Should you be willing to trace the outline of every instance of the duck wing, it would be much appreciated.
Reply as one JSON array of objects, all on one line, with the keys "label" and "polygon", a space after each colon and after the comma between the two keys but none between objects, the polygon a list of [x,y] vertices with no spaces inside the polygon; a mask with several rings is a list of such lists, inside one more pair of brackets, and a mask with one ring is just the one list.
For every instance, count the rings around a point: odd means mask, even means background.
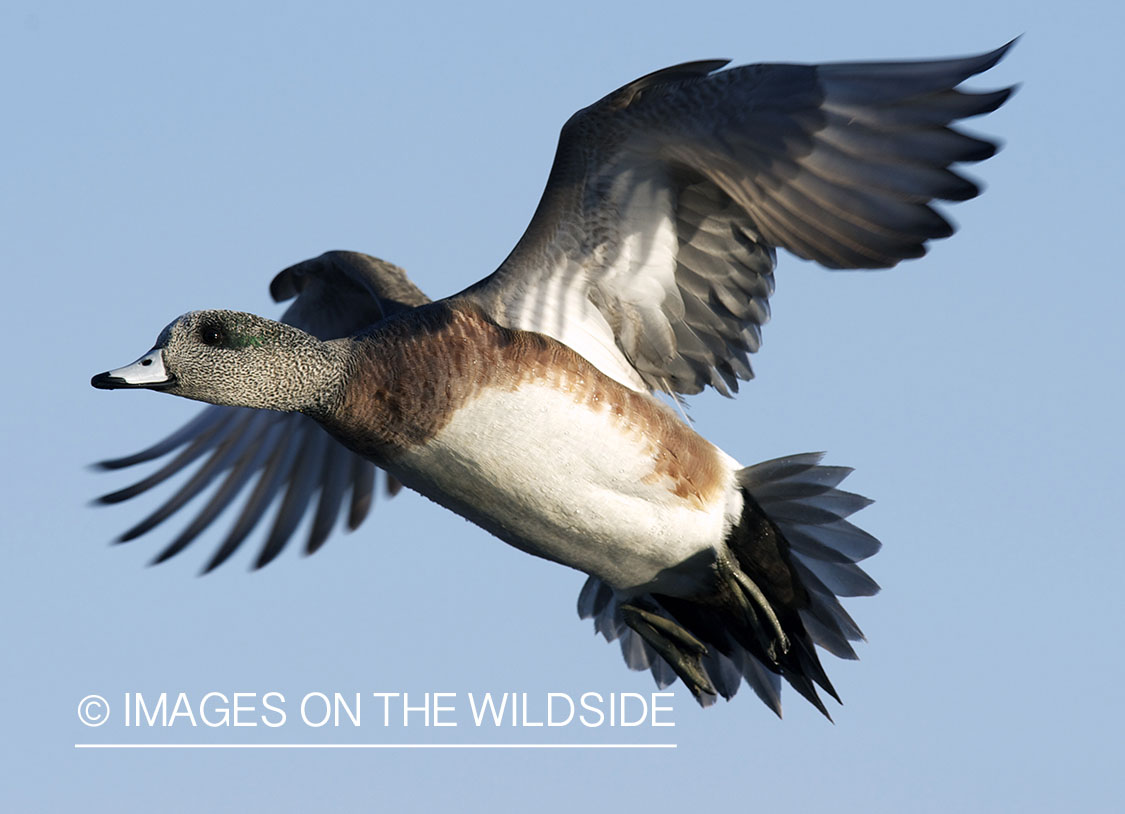
[{"label": "duck wing", "polygon": [[[121,543],[143,535],[191,504],[194,515],[178,535],[154,560],[159,563],[182,551],[232,505],[240,506],[232,527],[203,570],[210,571],[226,560],[259,524],[271,504],[281,500],[254,566],[263,567],[281,552],[305,514],[315,513],[304,550],[311,554],[323,544],[342,513],[350,531],[366,518],[375,496],[376,466],[338,443],[314,421],[301,414],[209,405],[183,426],[150,447],[130,456],[99,462],[99,469],[114,470],[172,456],[161,468],[126,488],[101,496],[97,502],[111,504],[130,499],[182,473],[201,459],[199,467],[161,506],[118,538]],[[350,335],[388,316],[430,302],[401,269],[384,261],[354,252],[333,251],[292,266],[277,274],[270,285],[271,296],[278,302],[294,299],[281,319],[324,340]],[[195,500],[215,481],[219,483],[204,504]],[[400,488],[396,480],[387,475],[386,491],[393,495]]]},{"label": "duck wing", "polygon": [[1013,89],[979,93],[956,90],[958,84],[998,63],[1011,43],[985,55],[935,61],[749,65],[722,70],[725,61],[692,62],[661,70],[634,81],[575,114],[563,128],[545,192],[525,234],[498,270],[463,293],[504,326],[545,333],[569,345],[606,373],[634,389],[693,395],[709,384],[728,396],[752,375],[748,356],[760,347],[762,325],[768,320],[777,247],[832,269],[888,267],[923,254],[928,240],[949,236],[954,228],[932,205],[934,200],[959,201],[977,196],[979,187],[949,167],[993,156],[997,144],[956,131],[952,122],[996,110]]}]

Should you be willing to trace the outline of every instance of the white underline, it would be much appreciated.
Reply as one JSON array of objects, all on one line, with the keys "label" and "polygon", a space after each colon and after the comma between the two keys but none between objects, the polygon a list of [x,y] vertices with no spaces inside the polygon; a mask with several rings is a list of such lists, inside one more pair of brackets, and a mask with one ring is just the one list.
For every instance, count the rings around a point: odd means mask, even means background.
[{"label": "white underline", "polygon": [[515,743],[440,743],[435,744],[413,743],[196,743],[74,743],[75,749],[673,749],[678,747],[675,743]]}]

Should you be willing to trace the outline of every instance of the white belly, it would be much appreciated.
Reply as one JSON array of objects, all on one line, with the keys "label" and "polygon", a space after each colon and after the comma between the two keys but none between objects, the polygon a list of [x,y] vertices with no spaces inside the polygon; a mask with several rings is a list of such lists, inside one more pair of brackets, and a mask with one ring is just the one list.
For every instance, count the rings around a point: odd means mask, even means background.
[{"label": "white belly", "polygon": [[647,435],[643,427],[605,407],[577,403],[573,395],[540,383],[525,383],[516,390],[488,389],[461,407],[448,424],[424,444],[395,454],[391,467],[406,485],[450,508],[520,549],[582,570],[626,593],[641,587],[687,592],[695,581],[688,568],[669,572],[699,552],[719,547],[741,510],[741,498],[733,483],[737,462],[717,450],[726,470],[726,481],[709,502],[673,494],[670,475],[657,473],[654,458],[656,440]]}]

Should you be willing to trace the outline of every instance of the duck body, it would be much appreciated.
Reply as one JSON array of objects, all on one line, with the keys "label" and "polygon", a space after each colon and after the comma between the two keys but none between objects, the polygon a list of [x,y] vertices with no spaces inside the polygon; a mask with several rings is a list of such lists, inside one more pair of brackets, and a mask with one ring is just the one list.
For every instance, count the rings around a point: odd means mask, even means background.
[{"label": "duck body", "polygon": [[542,334],[500,327],[469,301],[453,299],[426,306],[384,322],[350,342],[349,378],[337,410],[321,422],[340,442],[394,474],[405,485],[474,522],[520,550],[596,575],[625,596],[656,589],[684,595],[705,590],[704,574],[683,573],[678,567],[701,552],[716,549],[738,517],[742,501],[735,484],[736,462],[681,421],[670,408],[651,395],[632,391],[605,375],[570,348]]}]

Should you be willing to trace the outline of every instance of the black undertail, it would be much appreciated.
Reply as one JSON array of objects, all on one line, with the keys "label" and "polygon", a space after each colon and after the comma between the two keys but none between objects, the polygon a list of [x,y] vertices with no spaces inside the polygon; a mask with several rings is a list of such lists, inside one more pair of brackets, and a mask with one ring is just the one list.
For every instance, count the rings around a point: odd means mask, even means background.
[{"label": "black undertail", "polygon": [[779,716],[781,678],[830,718],[817,688],[840,700],[820,661],[816,645],[842,658],[857,658],[849,642],[863,639],[862,632],[839,603],[838,596],[873,595],[879,587],[855,564],[879,550],[879,542],[844,519],[871,501],[834,487],[852,471],[846,468],[818,466],[820,454],[806,454],[765,462],[738,472],[744,505],[739,523],[728,532],[725,550],[713,557],[714,591],[690,598],[652,594],[619,603],[609,587],[591,577],[579,598],[579,615],[595,618],[595,628],[610,640],[619,639],[628,665],[636,669],[651,669],[659,686],[666,686],[679,677],[703,706],[733,696],[744,679]]}]

